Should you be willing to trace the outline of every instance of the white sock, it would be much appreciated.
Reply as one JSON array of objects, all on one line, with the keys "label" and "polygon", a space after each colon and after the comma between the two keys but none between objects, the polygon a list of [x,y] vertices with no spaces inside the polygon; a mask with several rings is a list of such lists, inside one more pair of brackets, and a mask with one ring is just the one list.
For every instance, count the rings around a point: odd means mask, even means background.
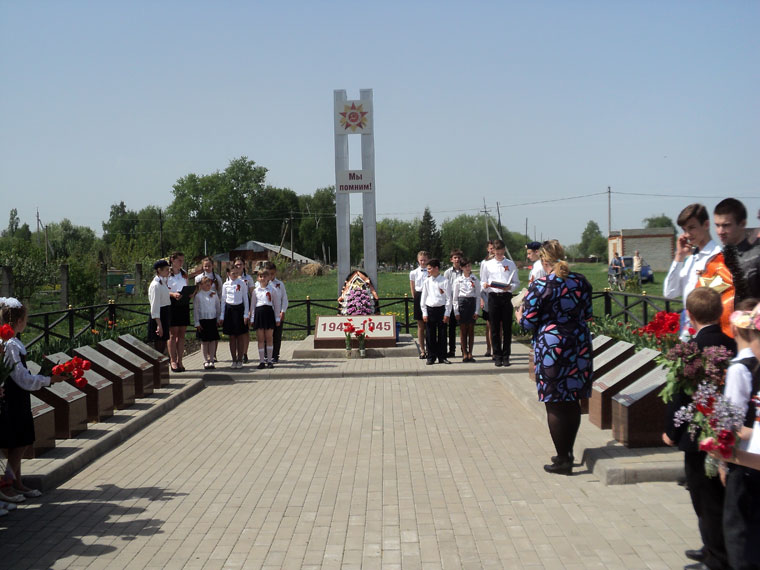
[{"label": "white sock", "polygon": [[265,349],[263,348],[259,348],[258,351],[259,353],[260,363],[264,363],[265,361]]},{"label": "white sock", "polygon": [[268,346],[266,347],[268,356],[267,358],[267,362],[272,362],[273,346]]}]

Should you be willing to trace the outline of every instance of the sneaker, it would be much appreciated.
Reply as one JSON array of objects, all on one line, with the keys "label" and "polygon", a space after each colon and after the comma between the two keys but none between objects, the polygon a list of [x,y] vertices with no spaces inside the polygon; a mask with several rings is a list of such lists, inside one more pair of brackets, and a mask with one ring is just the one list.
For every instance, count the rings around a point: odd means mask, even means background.
[{"label": "sneaker", "polygon": [[260,369],[264,369],[266,368],[266,364],[264,362],[260,362],[257,368]]},{"label": "sneaker", "polygon": [[12,511],[17,509],[17,505],[13,503],[9,503],[1,501],[0,502],[0,509],[2,509],[8,512]]},{"label": "sneaker", "polygon": [[243,356],[242,363],[244,364],[248,364],[249,362],[249,360],[247,354]]},{"label": "sneaker", "polygon": [[271,369],[274,368],[274,364],[271,362],[269,362],[266,364],[267,368]]},{"label": "sneaker", "polygon": [[[27,498],[20,494],[9,495],[4,491],[0,493],[0,499],[5,503],[20,503],[25,501]],[[9,491],[14,492],[10,488]]]}]

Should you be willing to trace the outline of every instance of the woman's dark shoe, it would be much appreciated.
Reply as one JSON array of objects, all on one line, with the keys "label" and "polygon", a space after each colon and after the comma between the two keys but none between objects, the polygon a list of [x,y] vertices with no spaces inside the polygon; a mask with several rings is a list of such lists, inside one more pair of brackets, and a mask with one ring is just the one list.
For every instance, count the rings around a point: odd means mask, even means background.
[{"label": "woman's dark shoe", "polygon": [[[552,463],[557,463],[560,458],[560,456],[556,455],[558,456],[552,456],[550,460],[551,460]],[[571,463],[574,463],[574,456],[571,452],[569,455],[569,459]]]},{"label": "woman's dark shoe", "polygon": [[550,464],[548,465],[544,465],[544,470],[549,473],[568,475],[572,473],[573,462],[568,458],[568,459]]},{"label": "woman's dark shoe", "polygon": [[685,556],[690,559],[699,562],[703,562],[706,557],[705,546],[697,550],[696,549],[692,550],[685,550]]}]

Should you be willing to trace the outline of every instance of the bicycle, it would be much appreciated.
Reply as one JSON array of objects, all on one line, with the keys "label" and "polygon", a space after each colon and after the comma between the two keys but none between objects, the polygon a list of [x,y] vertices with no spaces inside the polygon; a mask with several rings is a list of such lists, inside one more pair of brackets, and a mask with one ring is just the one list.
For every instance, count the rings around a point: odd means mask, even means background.
[{"label": "bicycle", "polygon": [[619,273],[613,270],[608,270],[608,282],[609,288],[613,290],[624,291],[626,287],[627,277],[625,273],[621,272]]}]

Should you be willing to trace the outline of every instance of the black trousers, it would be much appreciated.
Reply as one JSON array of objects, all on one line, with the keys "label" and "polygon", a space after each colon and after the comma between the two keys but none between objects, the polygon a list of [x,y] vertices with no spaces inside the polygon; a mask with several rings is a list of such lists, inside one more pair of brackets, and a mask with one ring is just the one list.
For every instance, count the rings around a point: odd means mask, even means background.
[{"label": "black trousers", "polygon": [[494,360],[498,359],[509,360],[511,355],[512,325],[514,310],[511,301],[512,293],[488,293],[488,318],[491,329],[492,352]]},{"label": "black trousers", "polygon": [[760,535],[760,512],[756,509],[760,508],[760,471],[730,464],[730,469],[726,480],[723,516],[723,527],[726,549],[732,570],[760,570],[760,549],[757,545],[757,539]]},{"label": "black trousers", "polygon": [[448,324],[448,345],[450,353],[456,353],[457,333],[458,324],[456,319],[452,311],[452,314]]},{"label": "black trousers", "polygon": [[273,333],[273,353],[272,355],[273,359],[279,359],[283,330],[283,324],[281,321],[280,324],[275,326]]},{"label": "black trousers", "polygon": [[446,323],[444,323],[445,310],[445,306],[435,307],[427,306],[426,336],[427,352],[427,361],[433,361],[437,360],[440,362],[446,358]]},{"label": "black trousers", "polygon": [[705,452],[685,452],[685,472],[687,483],[693,506],[698,518],[699,529],[706,552],[705,564],[712,570],[727,570],[729,566],[723,532],[723,521],[724,489],[718,475],[712,478],[706,476],[704,468]]}]

